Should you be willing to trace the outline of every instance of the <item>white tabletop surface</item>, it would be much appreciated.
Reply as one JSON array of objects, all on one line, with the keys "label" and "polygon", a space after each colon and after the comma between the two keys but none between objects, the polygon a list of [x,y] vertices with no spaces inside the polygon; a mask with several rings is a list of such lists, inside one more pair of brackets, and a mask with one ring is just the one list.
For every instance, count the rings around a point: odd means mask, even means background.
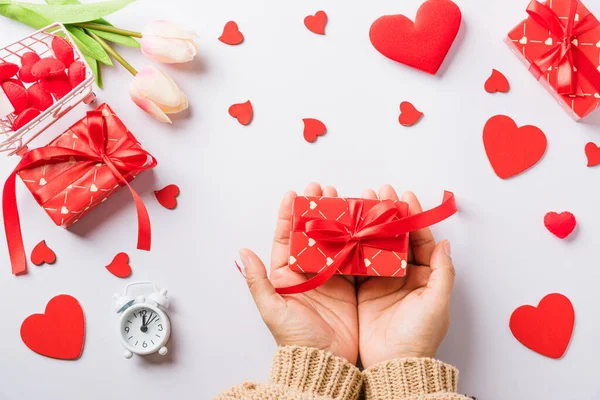
[{"label": "white tabletop surface", "polygon": [[[342,196],[358,197],[363,189],[387,183],[418,194],[427,208],[440,202],[444,188],[455,192],[461,213],[434,228],[435,237],[451,239],[457,272],[450,331],[437,356],[460,369],[460,392],[487,399],[592,399],[600,396],[600,383],[595,362],[599,347],[597,237],[600,233],[598,206],[600,169],[586,167],[584,147],[588,141],[600,141],[598,114],[586,123],[574,123],[502,42],[508,31],[524,17],[527,0],[486,1],[460,0],[463,22],[459,35],[440,73],[434,77],[387,60],[370,45],[368,34],[371,23],[381,15],[400,13],[413,17],[421,0],[363,2],[244,0],[212,1],[171,0],[167,1],[141,0],[107,18],[115,25],[139,31],[153,19],[167,19],[197,30],[200,58],[187,65],[163,67],[189,95],[190,111],[168,126],[156,122],[134,106],[125,90],[132,77],[121,67],[104,68],[105,90],[96,90],[99,102],[108,102],[160,164],[153,172],[144,173],[133,183],[147,204],[154,225],[152,252],[135,251],[136,214],[129,192],[122,190],[68,231],[55,226],[20,183],[17,195],[27,250],[44,238],[59,256],[55,266],[31,267],[27,276],[12,277],[5,246],[0,246],[2,313],[0,351],[0,399],[115,399],[208,398],[245,379],[266,380],[275,345],[233,263],[241,246],[253,248],[267,263],[279,199],[289,189],[300,191],[312,180],[336,186]],[[112,295],[132,280],[151,280],[170,290],[173,334],[168,357],[123,359]],[[81,360],[70,362],[47,359],[30,351],[20,340],[19,327],[26,316],[43,310],[49,298],[64,292],[79,298],[86,316],[86,344]],[[525,348],[514,339],[508,327],[510,313],[521,304],[534,304],[549,292],[562,292],[573,301],[577,321],[570,347],[562,360],[547,359]],[[545,158],[529,172],[505,182],[494,175],[482,146],[482,127],[490,116],[504,113],[521,125],[534,123],[546,133],[549,144]],[[549,210],[574,212],[579,227],[569,240],[560,241],[543,228],[543,215]],[[182,189],[177,210],[167,211],[154,200],[152,191],[174,182]],[[120,251],[129,252],[134,275],[128,280],[119,280],[103,268]],[[511,93],[489,95],[482,88],[493,67],[504,72],[511,84]],[[251,126],[243,127],[227,114],[229,105],[251,99],[256,114]],[[398,125],[398,105],[408,99],[426,114],[412,129]],[[302,118],[320,118],[329,132],[312,145],[302,140]],[[303,26],[303,18],[321,8],[329,14],[326,37],[312,34]],[[247,40],[240,46],[228,46],[216,40],[228,20],[237,21]],[[8,43],[28,34],[31,28],[1,18],[0,39]],[[81,105],[36,143],[42,144],[84,115],[87,106]],[[136,68],[150,63],[135,49],[119,48]],[[7,177],[18,159],[0,158],[0,172]],[[600,4],[588,1],[590,9],[600,14]]]}]

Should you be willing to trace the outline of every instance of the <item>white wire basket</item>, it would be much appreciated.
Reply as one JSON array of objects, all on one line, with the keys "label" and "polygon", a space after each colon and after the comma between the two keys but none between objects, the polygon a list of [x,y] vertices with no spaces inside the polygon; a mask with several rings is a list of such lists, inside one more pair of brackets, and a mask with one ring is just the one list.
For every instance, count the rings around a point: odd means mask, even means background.
[{"label": "white wire basket", "polygon": [[39,30],[24,38],[0,49],[0,61],[10,62],[21,66],[21,56],[27,52],[36,52],[41,58],[54,56],[51,43],[55,36],[61,36],[70,42],[74,51],[75,59],[84,63],[86,67],[86,72],[84,81],[74,88],[64,97],[55,101],[53,105],[43,112],[37,117],[16,131],[11,130],[16,117],[14,113],[4,116],[0,116],[0,153],[17,154],[23,154],[27,149],[28,144],[78,104],[82,102],[89,104],[95,101],[95,95],[92,90],[92,84],[94,80],[94,76],[89,66],[66,29],[62,24],[56,23]]}]

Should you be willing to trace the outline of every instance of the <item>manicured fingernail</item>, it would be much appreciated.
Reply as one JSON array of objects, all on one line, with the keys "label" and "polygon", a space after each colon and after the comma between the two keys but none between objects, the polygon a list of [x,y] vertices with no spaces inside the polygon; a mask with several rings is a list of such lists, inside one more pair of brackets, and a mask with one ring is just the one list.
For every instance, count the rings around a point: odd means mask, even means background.
[{"label": "manicured fingernail", "polygon": [[239,252],[240,258],[242,262],[244,271],[245,273],[245,269],[250,265],[248,264],[250,263],[248,253],[246,249],[241,249]]},{"label": "manicured fingernail", "polygon": [[451,246],[449,241],[445,241],[443,246],[445,254],[449,257],[451,257]]}]

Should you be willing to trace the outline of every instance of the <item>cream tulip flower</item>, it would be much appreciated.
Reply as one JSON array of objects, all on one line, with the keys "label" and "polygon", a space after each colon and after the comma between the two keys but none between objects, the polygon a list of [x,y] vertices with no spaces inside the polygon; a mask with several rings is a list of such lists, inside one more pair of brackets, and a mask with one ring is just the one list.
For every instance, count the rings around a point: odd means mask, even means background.
[{"label": "cream tulip flower", "polygon": [[198,36],[195,32],[188,30],[168,21],[154,21],[147,26],[142,32],[141,45],[141,52],[148,58],[153,61],[163,63],[182,63],[190,61],[197,55],[197,45],[194,40]]}]

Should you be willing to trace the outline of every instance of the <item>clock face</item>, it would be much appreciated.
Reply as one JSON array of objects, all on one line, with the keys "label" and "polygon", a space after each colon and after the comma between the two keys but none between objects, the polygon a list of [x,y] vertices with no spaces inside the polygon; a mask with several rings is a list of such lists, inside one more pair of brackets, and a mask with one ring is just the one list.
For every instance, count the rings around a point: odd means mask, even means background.
[{"label": "clock face", "polygon": [[120,329],[122,340],[128,349],[133,352],[139,354],[148,354],[156,352],[168,342],[170,331],[170,324],[168,318],[165,313],[158,309],[147,305],[135,305],[126,310],[122,316]]}]

